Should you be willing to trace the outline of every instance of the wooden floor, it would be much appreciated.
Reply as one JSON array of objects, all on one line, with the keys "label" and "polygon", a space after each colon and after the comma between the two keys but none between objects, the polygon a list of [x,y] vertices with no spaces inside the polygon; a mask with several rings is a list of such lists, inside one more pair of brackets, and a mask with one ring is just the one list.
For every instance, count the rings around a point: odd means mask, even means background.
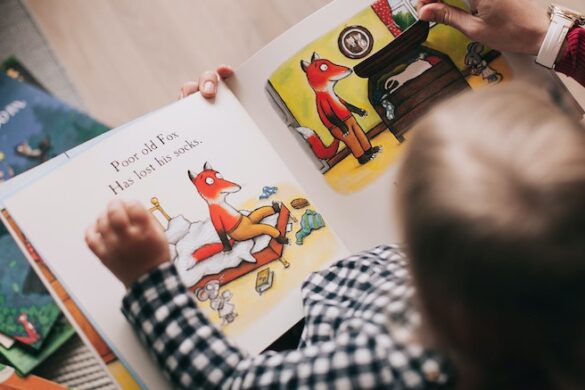
[{"label": "wooden floor", "polygon": [[[271,40],[304,17],[326,4],[328,0],[69,0],[24,0],[80,94],[88,111],[94,116],[112,126],[119,125],[176,99],[182,83],[193,78],[201,72],[222,63],[237,66]],[[585,89],[570,82],[571,90],[585,106]],[[585,12],[583,0],[562,0],[563,4]],[[544,5],[550,0],[537,0]]]},{"label": "wooden floor", "polygon": [[27,5],[84,101],[87,110],[94,116],[112,126],[119,125],[176,99],[183,82],[192,79],[203,71],[223,63],[237,66],[285,30],[327,3],[328,0],[72,0],[27,0]]}]

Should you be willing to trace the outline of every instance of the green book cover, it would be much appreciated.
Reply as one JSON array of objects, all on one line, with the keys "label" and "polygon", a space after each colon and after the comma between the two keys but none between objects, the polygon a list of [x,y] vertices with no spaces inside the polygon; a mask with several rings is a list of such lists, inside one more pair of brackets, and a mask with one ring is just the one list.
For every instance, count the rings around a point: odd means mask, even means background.
[{"label": "green book cover", "polygon": [[16,344],[8,350],[0,345],[0,353],[17,371],[19,375],[27,375],[35,368],[45,360],[58,349],[71,337],[75,334],[75,330],[62,315],[53,328],[47,339],[43,348],[39,352],[22,345]]},{"label": "green book cover", "polygon": [[0,332],[20,343],[25,344],[34,349],[38,349],[43,345],[46,338],[60,314],[60,310],[38,277],[8,233],[5,227],[0,220],[0,247],[2,251],[0,255]]}]

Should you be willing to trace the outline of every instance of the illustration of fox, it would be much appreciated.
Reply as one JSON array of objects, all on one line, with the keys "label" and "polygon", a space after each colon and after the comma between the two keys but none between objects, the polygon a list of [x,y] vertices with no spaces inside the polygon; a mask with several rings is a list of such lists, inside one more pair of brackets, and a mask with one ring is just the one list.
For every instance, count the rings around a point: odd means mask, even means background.
[{"label": "illustration of fox", "polygon": [[360,164],[365,164],[374,158],[382,149],[378,146],[372,146],[366,134],[353,115],[356,114],[362,117],[367,115],[366,111],[351,104],[342,99],[335,93],[334,88],[337,82],[349,76],[353,72],[350,68],[336,64],[326,59],[322,59],[315,51],[310,62],[301,59],[301,68],[306,74],[307,79],[316,96],[317,111],[322,122],[336,140],[343,142]]},{"label": "illustration of fox", "polygon": [[261,223],[263,219],[280,211],[280,203],[274,201],[271,206],[260,207],[246,216],[229,204],[225,199],[229,194],[237,192],[241,189],[239,185],[224,179],[220,173],[212,168],[210,164],[206,162],[201,172],[195,176],[188,170],[189,178],[196,188],[198,192],[208,205],[211,221],[220,239],[221,244],[208,244],[200,249],[207,253],[192,254],[196,260],[208,257],[210,253],[219,252],[216,247],[220,245],[222,250],[226,252],[231,250],[235,242],[248,240],[263,235],[268,235],[281,244],[288,244],[288,239],[284,236],[273,226]]}]

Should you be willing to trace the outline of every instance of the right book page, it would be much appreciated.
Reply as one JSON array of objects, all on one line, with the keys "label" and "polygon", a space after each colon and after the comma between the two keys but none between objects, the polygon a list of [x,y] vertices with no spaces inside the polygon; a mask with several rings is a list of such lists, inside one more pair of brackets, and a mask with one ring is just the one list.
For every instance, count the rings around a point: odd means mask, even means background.
[{"label": "right book page", "polygon": [[[446,98],[468,90],[494,85],[516,78],[554,82],[554,78],[540,71],[525,58],[509,58],[477,42],[473,42],[459,31],[444,25],[417,21],[416,0],[338,0],[305,19],[263,49],[242,66],[228,83],[240,101],[302,184],[322,206],[322,210],[350,250],[356,251],[382,243],[401,241],[393,218],[394,176],[404,144],[408,142],[409,131],[418,119]],[[446,2],[465,9],[466,2],[459,0]]]}]

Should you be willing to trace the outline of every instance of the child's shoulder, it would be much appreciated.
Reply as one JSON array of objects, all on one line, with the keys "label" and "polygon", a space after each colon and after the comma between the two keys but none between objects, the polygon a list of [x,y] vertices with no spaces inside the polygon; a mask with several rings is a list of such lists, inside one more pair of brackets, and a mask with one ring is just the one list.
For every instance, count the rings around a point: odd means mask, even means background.
[{"label": "child's shoulder", "polygon": [[398,245],[380,245],[372,249],[363,251],[332,263],[329,267],[321,271],[310,274],[306,280],[305,285],[317,282],[320,284],[324,282],[329,283],[344,283],[349,280],[362,277],[366,275],[370,276],[377,275],[401,277],[406,276],[406,258],[404,253]]},{"label": "child's shoulder", "polygon": [[448,389],[451,377],[448,362],[433,351],[421,346],[416,336],[416,329],[418,322],[418,314],[412,300],[414,291],[407,267],[405,254],[398,245],[382,245],[337,261],[325,270],[311,274],[305,281],[302,292],[305,312],[305,329],[302,342],[306,345],[313,345],[328,341],[334,343],[337,349],[343,347],[342,341],[354,338],[358,341],[363,339],[363,345],[377,346],[371,350],[366,348],[362,353],[374,359],[378,352],[383,356],[380,360],[380,365],[392,369],[397,384],[403,384],[405,388],[426,388],[423,384]]},{"label": "child's shoulder", "polygon": [[409,284],[409,275],[406,266],[406,257],[398,245],[381,245],[372,249],[364,251],[337,261],[324,270],[310,274],[304,282],[302,288],[303,298],[307,304],[314,300],[326,300],[355,302],[371,292],[376,292],[380,286],[392,282],[402,285]]}]

